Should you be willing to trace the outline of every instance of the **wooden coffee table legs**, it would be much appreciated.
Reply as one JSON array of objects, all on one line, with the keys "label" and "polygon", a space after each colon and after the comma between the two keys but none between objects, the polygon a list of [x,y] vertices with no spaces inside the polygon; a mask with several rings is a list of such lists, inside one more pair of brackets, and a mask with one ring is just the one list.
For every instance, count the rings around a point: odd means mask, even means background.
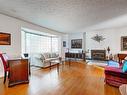
[{"label": "wooden coffee table legs", "polygon": [[57,63],[57,71],[59,74],[59,63]]},{"label": "wooden coffee table legs", "polygon": [[[57,67],[57,72],[59,72],[59,64],[61,63],[56,63]],[[50,69],[51,71],[52,64],[53,62],[51,60],[50,65]]]},{"label": "wooden coffee table legs", "polygon": [[51,69],[51,61],[50,63],[50,71]]}]

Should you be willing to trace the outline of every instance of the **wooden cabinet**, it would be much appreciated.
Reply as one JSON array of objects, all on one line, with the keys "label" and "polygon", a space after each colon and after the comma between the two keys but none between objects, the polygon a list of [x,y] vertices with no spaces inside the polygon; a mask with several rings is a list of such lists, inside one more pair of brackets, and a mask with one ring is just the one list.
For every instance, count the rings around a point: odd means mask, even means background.
[{"label": "wooden cabinet", "polygon": [[122,60],[124,60],[127,55],[127,54],[118,54],[118,59],[120,64],[121,63],[122,65]]},{"label": "wooden cabinet", "polygon": [[10,68],[9,79],[9,85],[7,86],[11,86],[21,83],[28,83],[29,81],[29,64],[28,59],[10,59],[12,60],[8,60],[9,68]]},{"label": "wooden cabinet", "polygon": [[85,53],[72,53],[69,52],[65,53],[65,58],[74,58],[83,59],[85,62]]}]

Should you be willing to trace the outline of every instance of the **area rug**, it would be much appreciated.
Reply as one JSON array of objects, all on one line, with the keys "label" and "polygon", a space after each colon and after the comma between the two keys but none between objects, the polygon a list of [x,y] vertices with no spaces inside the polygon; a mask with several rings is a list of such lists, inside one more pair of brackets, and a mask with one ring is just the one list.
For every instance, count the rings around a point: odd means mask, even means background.
[{"label": "area rug", "polygon": [[86,63],[89,65],[95,65],[101,67],[103,67],[107,66],[107,62],[105,61],[92,60],[90,60]]}]

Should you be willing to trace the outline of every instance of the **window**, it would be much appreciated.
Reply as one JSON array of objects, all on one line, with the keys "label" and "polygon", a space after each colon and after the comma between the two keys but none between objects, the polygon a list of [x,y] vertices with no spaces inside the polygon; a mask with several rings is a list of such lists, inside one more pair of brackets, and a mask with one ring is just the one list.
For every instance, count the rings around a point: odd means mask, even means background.
[{"label": "window", "polygon": [[53,37],[52,40],[52,52],[58,52],[58,38]]},{"label": "window", "polygon": [[36,34],[27,32],[23,32],[25,33],[25,38],[24,36],[25,42],[24,40],[25,44],[25,52],[30,53],[38,53],[53,52],[57,52],[58,54],[58,37],[47,36],[43,35]]}]

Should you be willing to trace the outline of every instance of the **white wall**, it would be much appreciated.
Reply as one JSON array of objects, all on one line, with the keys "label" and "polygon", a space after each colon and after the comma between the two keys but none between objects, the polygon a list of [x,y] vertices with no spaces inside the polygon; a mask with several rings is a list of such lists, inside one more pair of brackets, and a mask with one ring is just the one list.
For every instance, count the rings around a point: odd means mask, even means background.
[{"label": "white wall", "polygon": [[[83,39],[83,50],[90,51],[93,49],[107,49],[108,45],[109,46],[111,50],[110,53],[112,53],[114,55],[120,53],[127,53],[127,51],[121,51],[121,36],[127,36],[127,27],[120,27],[122,28],[118,27],[120,28],[107,29],[92,31],[87,31],[83,32],[86,33],[84,37],[83,34],[84,33],[73,33],[68,35],[69,50],[70,48],[72,51],[71,46],[71,39]],[[106,39],[105,40],[99,43],[95,41],[92,39],[90,39],[96,35],[97,34],[102,36]],[[91,56],[91,52],[90,52],[86,54],[88,55],[87,56],[91,57],[89,56]],[[76,48],[75,50],[77,50]]]},{"label": "white wall", "polygon": [[[69,47],[68,44],[69,46],[68,41],[68,34],[64,35],[63,34],[61,41],[61,45],[62,49],[61,47],[62,51],[61,54],[62,52],[62,57],[65,58],[65,52],[67,52]],[[63,41],[67,42],[66,43],[66,47],[63,47]]]},{"label": "white wall", "polygon": [[5,52],[10,56],[16,57],[20,56],[21,52],[21,27],[25,27],[26,28],[35,30],[45,32],[54,34],[59,35],[60,35],[62,34],[55,31],[50,30],[36,25],[23,21],[10,17],[0,14],[0,32],[11,33],[11,45],[6,45],[0,46],[0,51]]},{"label": "white wall", "polygon": [[[78,51],[76,52],[83,50],[84,50],[84,42],[85,44],[84,39],[83,33],[72,33],[68,35],[68,45],[69,43],[68,47],[69,45],[69,50],[72,51]],[[80,49],[72,49],[71,46],[71,40],[74,39],[82,39],[82,48]]]},{"label": "white wall", "polygon": [[[35,30],[44,32],[51,33],[57,35],[61,35],[63,34],[52,30],[50,30],[46,28],[41,27],[37,25],[33,24],[23,21],[19,20],[15,18],[10,17],[2,14],[0,14],[0,32],[9,33],[11,34],[11,45],[0,45],[0,52],[3,52],[8,54],[9,56],[14,57],[20,57],[22,49],[21,51],[21,27],[22,27]],[[1,66],[1,61],[0,64],[0,70],[1,71],[3,71],[2,69]],[[0,77],[1,75],[2,74],[4,73],[2,72],[1,74],[1,72],[0,73]]]},{"label": "white wall", "polygon": [[[86,32],[86,50],[90,49],[88,50],[97,49],[107,49],[108,45],[109,46],[111,51],[109,52],[112,53],[113,55],[115,54],[117,54],[124,51],[121,51],[121,36],[127,36],[127,27],[121,27],[123,28],[109,29],[102,30],[96,31]],[[105,40],[99,43],[95,41],[92,39],[91,38],[97,34],[102,36],[106,39]],[[126,52],[125,50],[124,52]]]}]

